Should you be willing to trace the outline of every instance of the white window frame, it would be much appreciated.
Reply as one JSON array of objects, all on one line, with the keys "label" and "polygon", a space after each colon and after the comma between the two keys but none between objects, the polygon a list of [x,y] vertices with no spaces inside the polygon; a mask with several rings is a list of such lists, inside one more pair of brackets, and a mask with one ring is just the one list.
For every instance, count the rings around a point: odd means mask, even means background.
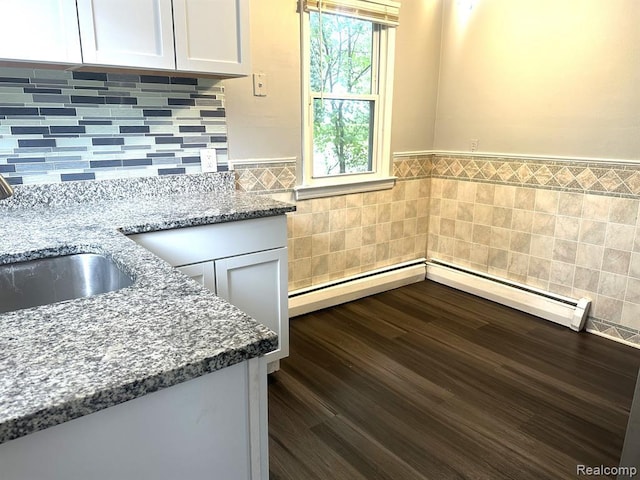
[{"label": "white window frame", "polygon": [[[378,24],[378,28],[374,28],[374,35],[379,35],[379,57],[372,60],[378,65],[377,91],[371,97],[377,97],[375,102],[372,156],[372,172],[351,173],[321,177],[313,177],[313,96],[310,86],[310,25],[309,14],[300,7],[301,25],[302,112],[302,173],[298,179],[299,185],[294,188],[296,200],[300,200],[393,188],[396,178],[392,176],[391,153],[391,122],[396,28]],[[330,94],[325,94],[323,98],[330,98]],[[378,49],[374,46],[374,56]]]}]

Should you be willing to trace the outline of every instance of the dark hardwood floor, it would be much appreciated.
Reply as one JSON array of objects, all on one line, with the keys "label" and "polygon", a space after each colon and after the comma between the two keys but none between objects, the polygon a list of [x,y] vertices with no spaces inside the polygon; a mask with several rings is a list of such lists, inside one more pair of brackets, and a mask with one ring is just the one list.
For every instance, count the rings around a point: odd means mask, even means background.
[{"label": "dark hardwood floor", "polygon": [[575,479],[577,464],[618,466],[640,358],[640,351],[587,333],[579,333],[435,283],[427,281],[292,319],[289,358],[281,362],[281,370],[269,377],[270,474],[272,480],[471,479]]}]

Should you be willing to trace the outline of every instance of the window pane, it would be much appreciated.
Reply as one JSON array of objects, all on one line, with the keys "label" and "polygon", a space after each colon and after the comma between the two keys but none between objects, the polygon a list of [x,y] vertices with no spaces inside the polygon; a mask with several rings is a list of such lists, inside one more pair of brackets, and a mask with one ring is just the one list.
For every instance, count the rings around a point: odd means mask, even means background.
[{"label": "window pane", "polygon": [[314,155],[313,176],[318,177],[348,173],[360,173],[372,171],[372,154],[374,101],[361,100],[314,99]]},{"label": "window pane", "polygon": [[373,23],[362,20],[324,13],[310,12],[311,38],[311,90],[317,92],[367,94],[372,93],[371,81],[373,42]]}]

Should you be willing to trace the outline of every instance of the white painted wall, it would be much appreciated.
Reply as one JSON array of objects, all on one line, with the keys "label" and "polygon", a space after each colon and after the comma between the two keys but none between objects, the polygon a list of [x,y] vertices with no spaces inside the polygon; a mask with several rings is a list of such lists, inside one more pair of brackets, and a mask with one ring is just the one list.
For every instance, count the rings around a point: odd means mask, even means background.
[{"label": "white painted wall", "polygon": [[404,0],[400,12],[400,25],[397,30],[396,43],[396,55],[391,144],[392,152],[422,151],[432,149],[434,142],[434,129],[438,83],[438,76],[442,20],[442,0]]},{"label": "white painted wall", "polygon": [[264,159],[300,157],[301,147],[300,65],[299,17],[296,0],[250,0],[251,29],[251,57],[252,71],[266,73],[267,97],[253,97],[253,77],[225,80],[229,156],[230,160]]},{"label": "white painted wall", "polygon": [[[253,97],[252,78],[233,79],[225,81],[229,147],[229,159],[234,160],[247,160],[301,157],[300,31],[296,0],[251,0],[251,56],[253,72],[262,72],[267,74],[268,97]],[[396,61],[392,134],[392,151],[428,150],[432,149],[437,87],[437,67],[439,62],[441,13],[441,0],[406,0],[401,4],[400,25],[397,30]]]},{"label": "white painted wall", "polygon": [[[476,0],[474,9],[464,11],[461,5],[473,0],[403,0],[397,37],[392,130],[392,148],[394,152],[427,150],[469,151],[471,138],[479,139],[479,152],[625,160],[640,160],[640,0]],[[253,71],[267,73],[268,97],[253,97],[251,78],[226,80],[229,138],[229,155],[232,160],[301,157],[299,17],[296,0],[251,0],[251,37]]]},{"label": "white painted wall", "polygon": [[471,12],[460,5],[470,1],[444,0],[443,42],[434,149],[452,151],[469,151],[470,139],[479,138],[479,151],[484,152],[640,160],[640,2],[636,0],[477,0]]}]

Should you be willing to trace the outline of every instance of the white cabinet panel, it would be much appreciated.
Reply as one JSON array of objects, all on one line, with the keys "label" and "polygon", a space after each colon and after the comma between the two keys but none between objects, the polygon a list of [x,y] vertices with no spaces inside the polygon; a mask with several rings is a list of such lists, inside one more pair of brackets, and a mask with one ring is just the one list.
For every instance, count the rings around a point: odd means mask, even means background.
[{"label": "white cabinet panel", "polygon": [[216,293],[270,329],[277,333],[279,340],[279,348],[265,356],[269,362],[288,356],[289,344],[289,329],[287,301],[287,248],[281,248],[275,250],[271,250],[221,259],[215,261],[215,273]]},{"label": "white cabinet panel", "polygon": [[171,69],[175,68],[172,10],[171,0],[78,0],[77,3],[84,64],[111,65],[148,68]]},{"label": "white cabinet panel", "polygon": [[192,265],[188,265],[177,267],[177,270],[199,283],[208,289],[215,292],[215,284],[214,261],[208,261]]},{"label": "white cabinet panel", "polygon": [[277,350],[266,355],[270,372],[278,369],[280,359],[289,355],[289,343],[287,237],[287,223],[285,215],[275,216],[129,235],[130,239],[149,250],[182,272],[240,309],[276,333],[279,338],[279,346]]},{"label": "white cabinet panel", "polygon": [[3,0],[0,6],[2,10],[0,17],[0,59],[40,62],[78,63],[82,61],[75,0]]},{"label": "white cabinet panel", "polygon": [[178,70],[208,72],[222,72],[234,75],[247,75],[250,69],[248,54],[249,50],[249,9],[248,0],[174,0],[174,21],[176,41],[176,63]]}]

